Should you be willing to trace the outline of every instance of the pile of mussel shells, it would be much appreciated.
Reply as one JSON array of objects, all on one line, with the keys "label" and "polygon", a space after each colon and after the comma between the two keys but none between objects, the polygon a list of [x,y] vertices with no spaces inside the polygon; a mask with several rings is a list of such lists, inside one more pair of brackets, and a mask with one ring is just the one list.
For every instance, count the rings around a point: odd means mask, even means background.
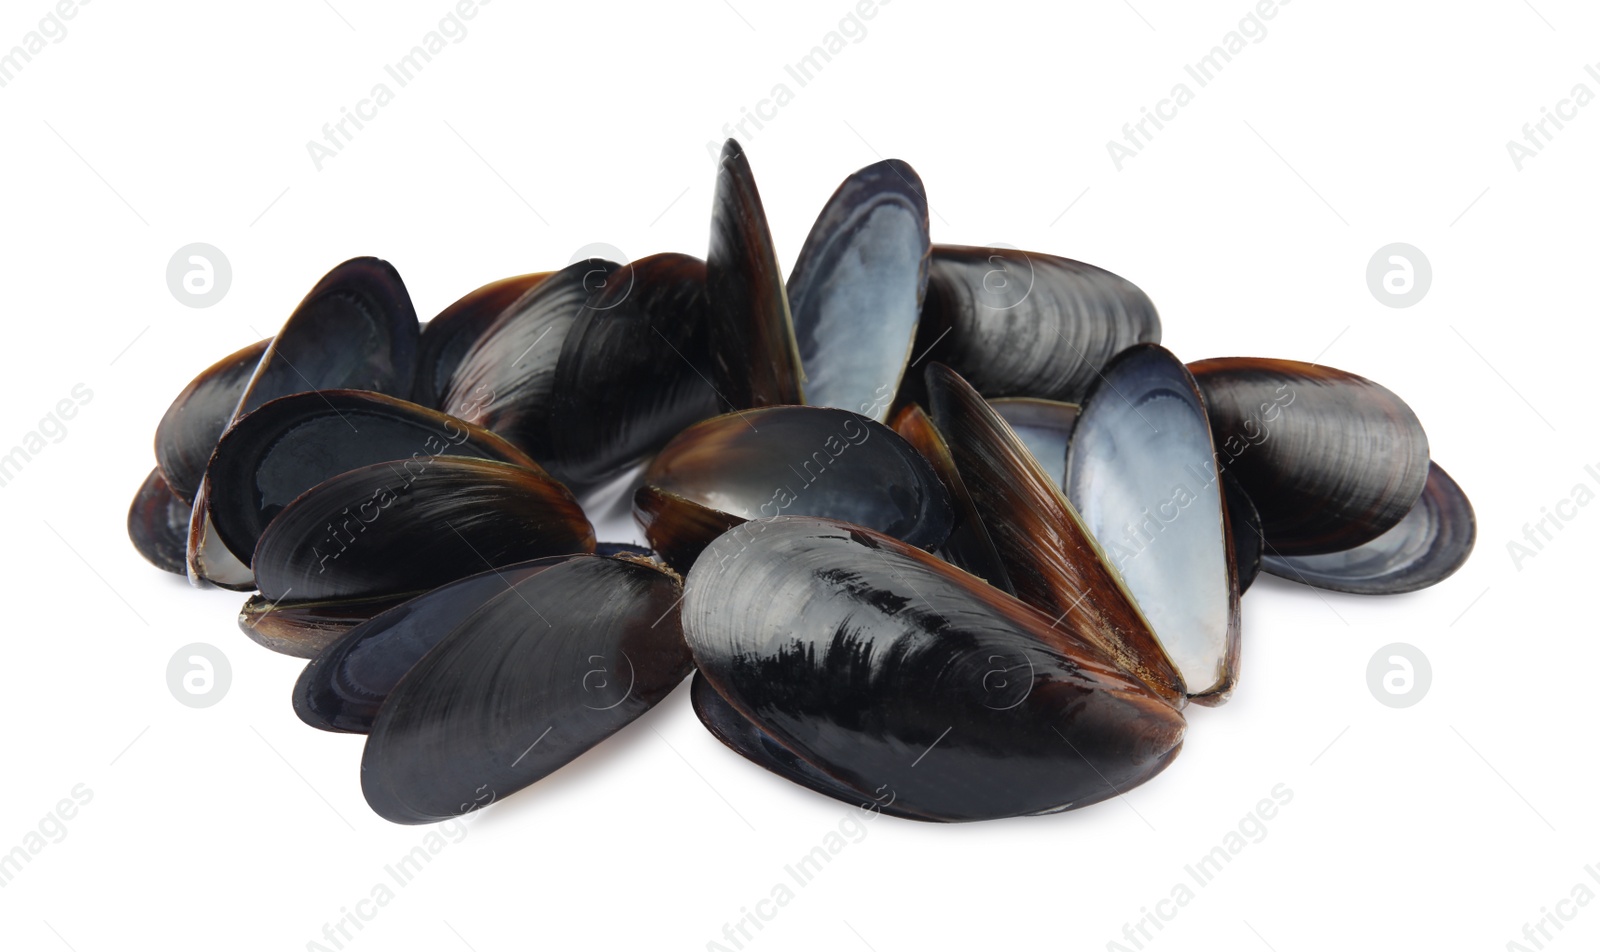
[{"label": "pile of mussel shells", "polygon": [[[1444,580],[1468,558],[1476,530],[1469,500],[1431,456],[1421,423],[1398,395],[1356,374],[1293,360],[1235,357],[1184,362],[1160,346],[1157,309],[1131,281],[1079,261],[1009,249],[930,244],[924,187],[910,165],[889,159],[851,174],[824,206],[785,283],[747,158],[731,140],[720,157],[706,260],[668,252],[622,264],[595,258],[482,286],[421,325],[396,269],[375,257],[345,261],[316,284],[275,335],[209,366],[178,395],[156,429],[156,463],[128,513],[132,542],[151,563],[201,584],[252,592],[238,619],[245,634],[270,649],[310,660],[292,691],[295,712],[316,729],[367,734],[360,780],[376,813],[400,824],[440,821],[532,784],[639,717],[692,673],[691,706],[713,735],[747,760],[819,793],[907,819],[960,821],[1057,812],[1103,800],[1157,775],[1180,751],[1188,703],[1218,705],[1235,689],[1241,665],[1240,596],[1261,571],[1323,589],[1368,594],[1404,593]],[[592,520],[628,504],[648,546],[598,542]]]}]

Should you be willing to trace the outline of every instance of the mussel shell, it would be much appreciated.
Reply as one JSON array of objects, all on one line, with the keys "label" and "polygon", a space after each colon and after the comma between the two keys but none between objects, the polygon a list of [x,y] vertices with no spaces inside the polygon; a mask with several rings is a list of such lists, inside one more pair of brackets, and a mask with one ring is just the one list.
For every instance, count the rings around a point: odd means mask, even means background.
[{"label": "mussel shell", "polygon": [[203,479],[190,512],[185,558],[187,574],[191,583],[197,587],[212,585],[236,591],[250,591],[256,587],[248,556],[239,557],[218,535],[210,515],[210,484]]},{"label": "mussel shell", "polygon": [[605,290],[619,266],[612,262],[592,258],[580,260],[545,278],[504,310],[488,329],[478,336],[449,379],[439,406],[456,415],[505,437],[548,468],[554,455],[552,430],[556,393],[556,373],[565,342],[589,298]]},{"label": "mussel shell", "polygon": [[892,793],[878,791],[874,793],[890,802],[884,804],[839,782],[811,765],[778,742],[741,714],[719,694],[702,673],[696,672],[691,682],[691,703],[696,714],[710,733],[729,748],[754,763],[798,785],[851,804],[906,819],[926,820],[930,818],[900,810],[894,806]]},{"label": "mussel shell", "polygon": [[[448,382],[470,348],[504,310],[553,272],[538,272],[501,279],[479,287],[454,302],[425,325],[420,332],[416,373],[411,399],[422,406],[437,407]],[[467,414],[470,408],[440,408],[459,417]]]},{"label": "mussel shell", "polygon": [[595,533],[569,490],[543,473],[507,463],[461,457],[435,457],[422,467],[407,468],[402,461],[361,467],[325,481],[294,500],[276,516],[259,539],[253,563],[257,585],[265,599],[305,601],[378,597],[426,590],[490,568],[552,555],[594,551]]},{"label": "mussel shell", "polygon": [[1175,756],[1184,732],[1184,717],[1091,644],[1052,624],[1048,617],[925,552],[860,527],[810,517],[779,517],[732,530],[708,547],[687,577],[682,611],[685,634],[701,674],[731,707],[796,757],[868,803],[892,794],[894,808],[932,820],[959,821],[1059,811],[1106,799],[1155,775]]},{"label": "mussel shell", "polygon": [[998,553],[973,499],[967,489],[946,442],[920,405],[912,403],[902,408],[895,417],[894,429],[929,462],[951,499],[953,511],[953,523],[949,535],[937,551],[946,560],[1009,594],[1015,594]]},{"label": "mussel shell", "polygon": [[375,391],[405,398],[412,393],[419,334],[418,319],[404,283],[392,265],[375,257],[360,257],[336,266],[316,284],[275,336],[247,384],[233,417],[237,418],[276,398],[306,391],[326,389],[354,389]]},{"label": "mussel shell", "polygon": [[293,691],[293,705],[301,720],[313,727],[334,732],[367,733],[383,701],[409,669],[472,613],[522,580],[577,556],[550,557],[493,569],[452,582],[396,605],[351,629],[315,657],[302,671]]},{"label": "mussel shell", "polygon": [[657,456],[645,471],[644,484],[681,496],[703,506],[747,520],[783,514],[819,515],[863,525],[928,549],[941,544],[950,532],[952,513],[948,495],[928,462],[892,430],[862,415],[834,408],[783,406],[741,411],[700,422],[679,434]]},{"label": "mussel shell", "polygon": [[157,427],[155,437],[155,455],[164,478],[171,491],[187,504],[192,504],[217,441],[232,419],[245,387],[272,341],[267,339],[245,347],[212,365],[192,380],[172,402]]},{"label": "mussel shell", "polygon": [[1221,462],[1235,475],[1259,511],[1268,554],[1309,555],[1348,549],[1372,540],[1401,521],[1419,497],[1428,476],[1429,443],[1417,416],[1398,396],[1374,382],[1348,372],[1299,361],[1259,358],[1216,358],[1189,364],[1204,395]]},{"label": "mussel shell", "polygon": [[707,545],[723,533],[746,522],[744,518],[704,506],[685,497],[653,486],[645,485],[636,490],[633,499],[633,512],[653,550],[671,567],[680,574],[686,573]]},{"label": "mussel shell", "polygon": [[130,538],[138,552],[156,567],[180,575],[185,573],[185,548],[191,507],[173,494],[158,466],[150,472],[137,492],[128,512],[127,527]]},{"label": "mussel shell", "polygon": [[804,374],[807,404],[844,408],[885,422],[910,357],[927,282],[929,246],[928,208],[922,182],[910,165],[893,158],[865,167],[846,179],[824,207],[806,239],[786,288],[795,336]]},{"label": "mussel shell", "polygon": [[1250,586],[1263,569],[1263,541],[1260,516],[1249,496],[1230,472],[1222,470],[1222,480],[1228,512],[1229,535],[1234,554],[1241,596]]},{"label": "mussel shell", "polygon": [[1459,486],[1438,464],[1430,464],[1429,476],[1423,492],[1410,512],[1396,525],[1372,541],[1345,551],[1310,556],[1282,556],[1269,553],[1263,557],[1263,569],[1271,574],[1324,589],[1355,594],[1398,594],[1420,590],[1446,579],[1465,563],[1474,546],[1476,533],[1475,517],[1470,502]]},{"label": "mussel shell", "polygon": [[967,382],[945,365],[935,363],[925,373],[935,423],[948,446],[1018,598],[1049,616],[1061,630],[1069,630],[1097,646],[1170,703],[1182,706],[1187,694],[1183,681],[1134,600],[1057,483],[1052,481],[1007,424]]},{"label": "mussel shell", "polygon": [[704,262],[687,255],[668,253],[645,257],[622,267],[581,311],[562,348],[555,379],[553,454],[548,463],[551,473],[577,491],[597,485],[652,454],[685,427],[719,413],[718,399],[711,384]]},{"label": "mussel shell", "polygon": [[286,504],[314,486],[344,472],[377,463],[399,460],[408,472],[427,465],[438,456],[460,456],[496,460],[538,470],[535,462],[500,436],[444,414],[397,398],[364,391],[331,390],[291,395],[268,403],[239,420],[220,440],[207,473],[211,519],[221,540],[237,555],[250,556],[266,526]]},{"label": "mussel shell", "polygon": [[1129,345],[1160,340],[1160,320],[1150,299],[1131,281],[1091,265],[1050,255],[1009,249],[935,244],[932,249],[927,290],[916,353],[930,352],[928,359],[948,364],[987,397],[1033,397],[1080,403],[1097,378],[1098,369]]},{"label": "mussel shell", "polygon": [[240,628],[251,640],[273,651],[298,658],[313,659],[356,627],[421,593],[404,593],[367,599],[339,599],[323,601],[275,602],[258,595],[251,596],[242,606],[237,620]]},{"label": "mussel shell", "polygon": [[1071,441],[1067,472],[1067,497],[1112,563],[1182,677],[1192,699],[1218,703],[1230,693],[1237,679],[1240,638],[1239,590],[1222,486],[1204,403],[1192,377],[1181,361],[1159,345],[1142,343],[1123,351],[1104,368],[1102,379],[1086,398]]},{"label": "mussel shell", "polygon": [[729,138],[722,149],[714,195],[710,240],[706,261],[709,321],[711,326],[713,381],[721,397],[735,409],[803,403],[802,371],[783,279],[764,210],[749,163],[739,143]]},{"label": "mussel shell", "polygon": [[1081,408],[1076,404],[1034,398],[996,398],[989,401],[990,405],[1008,424],[1047,474],[1065,490],[1065,480],[1067,451]]},{"label": "mussel shell", "polygon": [[370,806],[381,816],[398,823],[426,823],[459,815],[515,792],[558,769],[640,716],[673,689],[692,670],[676,611],[681,586],[666,573],[634,561],[590,556],[575,558],[520,581],[457,626],[400,680],[382,705],[368,737],[362,761],[362,789]]}]

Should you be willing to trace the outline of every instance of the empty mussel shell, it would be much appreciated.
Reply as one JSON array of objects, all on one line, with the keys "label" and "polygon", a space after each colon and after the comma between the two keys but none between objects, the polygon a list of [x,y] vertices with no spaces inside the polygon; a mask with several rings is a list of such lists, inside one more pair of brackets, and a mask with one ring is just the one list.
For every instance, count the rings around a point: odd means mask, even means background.
[{"label": "empty mussel shell", "polygon": [[545,466],[554,455],[553,432],[557,369],[567,336],[590,297],[604,290],[618,264],[592,258],[580,260],[538,282],[507,308],[472,343],[449,379],[439,403],[440,408],[503,436]]},{"label": "empty mussel shell", "polygon": [[[1182,715],[1091,644],[1015,599],[923,551],[856,526],[811,517],[781,517],[736,527],[709,546],[686,578],[682,610],[684,631],[699,670],[730,708],[829,782],[806,785],[857,804],[892,800],[893,809],[925,820],[960,821],[1060,811],[1106,799],[1154,776],[1175,757],[1185,729]],[[722,737],[742,733],[715,726]]]},{"label": "empty mussel shell", "polygon": [[1228,696],[1237,680],[1240,639],[1239,589],[1224,496],[1204,403],[1190,373],[1179,359],[1157,344],[1141,344],[1123,351],[1102,370],[1102,378],[1086,399],[1073,434],[1067,465],[1067,496],[1127,586],[1163,648],[1181,674],[1192,699],[1216,704]]},{"label": "empty mussel shell", "polygon": [[644,475],[644,484],[686,498],[702,506],[746,520],[785,514],[821,515],[866,526],[927,549],[941,544],[949,533],[953,516],[947,492],[926,460],[891,429],[860,414],[835,408],[782,406],[741,411],[702,421],[679,434],[653,459]]},{"label": "empty mussel shell", "polygon": [[436,456],[461,456],[495,460],[538,470],[537,464],[502,437],[445,414],[400,399],[366,391],[328,390],[290,395],[268,403],[239,420],[219,441],[207,473],[211,519],[220,538],[243,561],[251,556],[263,530],[285,505],[312,487],[342,473],[376,463],[395,461],[408,472],[427,467]]},{"label": "empty mussel shell", "polygon": [[719,394],[735,409],[803,403],[801,366],[784,283],[759,193],[748,160],[738,142],[729,138],[722,149],[714,195],[709,248],[706,259],[709,321],[711,329],[713,380]]},{"label": "empty mussel shell", "polygon": [[954,369],[988,397],[1034,397],[1077,403],[1087,394],[1100,367],[1129,345],[1160,340],[1160,322],[1151,300],[1132,282],[1092,265],[1050,255],[1007,248],[933,245],[927,290],[916,350]]},{"label": "empty mussel shell", "polygon": [[[468,350],[504,310],[553,272],[538,272],[505,278],[479,287],[454,302],[425,325],[420,331],[416,372],[411,399],[416,403],[431,407],[438,406],[445,387]],[[439,407],[455,416],[468,417],[471,407]]]},{"label": "empty mussel shell", "polygon": [[1418,499],[1428,476],[1429,442],[1415,414],[1397,395],[1370,380],[1344,371],[1299,361],[1261,358],[1216,358],[1188,365],[1203,392],[1221,463],[1236,476],[1260,514],[1267,553],[1287,556],[1342,551],[1372,540],[1398,523]]},{"label": "empty mussel shell", "polygon": [[469,812],[541,779],[633,721],[668,694],[692,670],[676,611],[681,589],[675,577],[651,565],[627,559],[583,555],[517,581],[455,627],[398,681],[382,704],[368,736],[361,767],[362,790],[373,811],[395,823],[427,823]]},{"label": "empty mussel shell", "polygon": [[367,733],[381,705],[403,675],[455,627],[495,597],[526,578],[580,555],[550,557],[492,569],[444,585],[390,608],[349,630],[307,665],[297,681],[292,698],[297,715],[310,726],[337,732]]},{"label": "empty mussel shell", "polygon": [[1269,553],[1263,557],[1263,569],[1270,574],[1329,590],[1357,594],[1396,594],[1414,591],[1436,584],[1454,573],[1467,559],[1475,543],[1475,516],[1469,500],[1456,482],[1438,464],[1430,464],[1428,479],[1421,496],[1401,522],[1373,540],[1351,549],[1319,555],[1283,556]]},{"label": "empty mussel shell", "polygon": [[399,460],[362,467],[324,481],[286,505],[263,532],[254,554],[255,580],[263,598],[275,602],[369,598],[423,591],[486,569],[551,555],[594,551],[595,533],[569,490],[542,472],[502,462],[441,455],[418,467]]},{"label": "empty mussel shell", "polygon": [[806,403],[854,410],[884,423],[911,355],[927,280],[929,245],[928,207],[921,180],[908,163],[885,159],[847,177],[827,203],[809,233],[786,287],[794,332],[804,372]]},{"label": "empty mussel shell", "polygon": [[191,507],[173,494],[157,466],[144,480],[129,509],[127,527],[130,538],[139,553],[158,568],[181,575],[185,573],[185,547]]},{"label": "empty mussel shell", "polygon": [[1056,625],[1097,646],[1169,702],[1181,706],[1188,695],[1183,680],[1124,583],[1057,484],[1041,468],[1017,436],[975,389],[948,367],[936,363],[925,371],[934,422],[945,440],[1018,598],[1048,615]]},{"label": "empty mussel shell", "polygon": [[1077,404],[1034,398],[996,398],[989,401],[990,405],[1007,423],[1048,475],[1065,489],[1065,480],[1067,449],[1081,409]]},{"label": "empty mussel shell", "polygon": [[718,398],[710,382],[710,336],[706,317],[705,262],[686,254],[666,253],[639,259],[619,269],[581,311],[563,343],[555,376],[553,454],[545,462],[552,474],[579,493],[615,476],[656,451],[684,427],[720,413]]},{"label": "empty mussel shell", "polygon": [[218,439],[231,421],[245,388],[271,341],[267,339],[243,348],[214,364],[192,380],[174,400],[157,426],[155,437],[155,455],[164,478],[171,491],[187,504],[192,503]]}]

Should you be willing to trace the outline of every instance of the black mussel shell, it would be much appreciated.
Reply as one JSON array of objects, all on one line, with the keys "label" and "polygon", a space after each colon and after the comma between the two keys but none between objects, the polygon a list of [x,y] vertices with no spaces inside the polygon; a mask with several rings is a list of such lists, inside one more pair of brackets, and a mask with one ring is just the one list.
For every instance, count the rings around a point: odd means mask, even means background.
[{"label": "black mussel shell", "polygon": [[185,549],[191,507],[173,494],[157,466],[144,480],[130,507],[127,519],[128,534],[137,551],[147,560],[160,569],[180,575],[185,574]]},{"label": "black mussel shell", "polygon": [[701,422],[680,433],[650,462],[643,483],[683,497],[701,505],[746,520],[784,514],[818,515],[863,525],[928,549],[946,539],[953,519],[948,494],[927,461],[891,429],[857,413],[833,408],[784,406],[736,412]]},{"label": "black mussel shell", "polygon": [[402,460],[362,467],[327,480],[295,499],[266,527],[255,550],[253,566],[260,594],[269,601],[313,601],[376,597],[422,591],[492,568],[551,555],[594,551],[594,531],[570,491],[544,473],[511,464],[461,457],[434,457],[424,466],[407,468]]},{"label": "black mussel shell", "polygon": [[703,674],[696,672],[691,682],[691,703],[696,714],[711,734],[732,750],[756,764],[792,782],[828,796],[868,809],[907,819],[928,819],[896,808],[892,791],[878,790],[869,795],[846,786],[810,764],[767,734],[740,713],[720,695]]},{"label": "black mussel shell", "polygon": [[711,329],[713,380],[719,394],[735,409],[803,403],[801,367],[784,282],[755,180],[743,150],[735,140],[729,139],[722,150],[715,190],[709,247],[706,260],[709,322]]},{"label": "black mussel shell", "polygon": [[1259,358],[1216,358],[1189,364],[1203,393],[1222,464],[1234,474],[1260,513],[1267,555],[1306,555],[1345,550],[1369,541],[1398,524],[1420,496],[1428,475],[1429,443],[1417,416],[1398,396],[1374,382],[1348,372],[1299,361]]},{"label": "black mussel shell", "polygon": [[998,553],[973,499],[967,489],[945,440],[921,406],[913,403],[902,408],[895,417],[894,429],[929,462],[952,501],[953,523],[947,539],[936,551],[946,560],[1009,594],[1015,594]]},{"label": "black mussel shell", "polygon": [[[700,672],[731,709],[829,783],[805,785],[859,804],[889,800],[898,813],[931,820],[962,821],[1061,811],[1106,799],[1154,776],[1176,756],[1185,729],[1182,715],[1093,645],[1024,604],[921,550],[859,527],[810,517],[782,517],[735,528],[708,547],[687,578],[682,609],[684,632]],[[741,733],[714,725],[724,738]]]},{"label": "black mussel shell", "polygon": [[1260,516],[1253,503],[1236,478],[1226,470],[1222,470],[1222,480],[1228,512],[1229,534],[1238,574],[1241,595],[1249,588],[1263,568],[1263,541]]},{"label": "black mussel shell", "polygon": [[1094,644],[1172,704],[1182,705],[1187,694],[1183,680],[1119,576],[1056,483],[1050,479],[1006,423],[969,384],[949,368],[935,363],[925,371],[934,422],[945,439],[1018,598],[1048,615],[1058,627]]},{"label": "black mussel shell", "polygon": [[293,702],[297,715],[310,726],[336,732],[367,733],[382,703],[405,673],[459,624],[493,598],[524,579],[580,555],[550,557],[493,569],[452,582],[399,604],[352,628],[307,664],[294,687]]},{"label": "black mussel shell", "polygon": [[1429,476],[1423,492],[1410,512],[1396,525],[1372,541],[1345,551],[1310,556],[1282,556],[1270,553],[1263,557],[1263,569],[1270,574],[1326,589],[1355,594],[1398,594],[1420,590],[1446,579],[1464,564],[1474,547],[1476,533],[1475,516],[1469,500],[1453,479],[1436,464],[1430,464]]},{"label": "black mussel shell", "polygon": [[505,437],[548,468],[554,455],[553,433],[557,370],[566,340],[590,298],[607,289],[618,264],[594,258],[580,260],[543,279],[501,312],[491,326],[477,337],[460,361],[444,389],[440,408]]},{"label": "black mussel shell", "polygon": [[554,412],[560,424],[553,427],[553,454],[546,467],[577,492],[601,483],[654,453],[684,427],[719,413],[718,399],[710,381],[709,328],[706,317],[705,263],[690,255],[667,253],[645,257],[621,268],[580,313],[563,346],[556,372]]},{"label": "black mussel shell", "polygon": [[1032,397],[1079,403],[1097,379],[1097,371],[1116,354],[1135,343],[1160,341],[1160,322],[1153,303],[1136,285],[1110,272],[1066,258],[1006,248],[934,245],[916,352],[956,370],[986,397]]},{"label": "black mussel shell", "polygon": [[376,813],[396,823],[427,823],[465,813],[524,788],[566,764],[634,720],[667,695],[693,669],[676,612],[681,590],[675,577],[638,561],[590,556],[575,558],[519,581],[458,625],[400,679],[380,708],[369,734],[362,762],[362,790]]},{"label": "black mussel shell", "polygon": [[[552,273],[539,272],[505,278],[479,287],[457,300],[421,328],[419,341],[417,365],[411,400],[425,406],[436,407],[444,394],[444,389],[467,352],[504,310]],[[471,408],[439,407],[455,416],[467,416]]]},{"label": "black mussel shell", "polygon": [[169,406],[157,427],[155,437],[155,455],[164,478],[171,491],[186,503],[191,505],[217,441],[232,419],[245,387],[272,341],[267,339],[241,349],[208,368],[191,381]]},{"label": "black mussel shell", "polygon": [[724,532],[747,521],[742,517],[706,507],[683,496],[647,484],[638,488],[633,496],[633,513],[655,553],[679,574],[685,574],[707,545]]},{"label": "black mussel shell", "polygon": [[1123,351],[1104,368],[1102,378],[1085,400],[1073,434],[1067,465],[1067,497],[1126,585],[1194,700],[1215,704],[1225,700],[1238,678],[1240,635],[1239,590],[1224,498],[1205,406],[1192,376],[1181,361],[1159,345],[1142,343]]},{"label": "black mussel shell", "polygon": [[400,399],[364,391],[332,390],[297,394],[271,401],[239,420],[220,440],[207,473],[211,520],[220,539],[242,560],[252,554],[263,530],[285,505],[312,487],[342,473],[376,463],[394,461],[407,472],[427,467],[436,456],[460,456],[496,460],[538,470],[537,464],[502,437],[447,415]]},{"label": "black mussel shell", "polygon": [[885,422],[911,354],[927,282],[929,247],[928,209],[922,182],[908,163],[890,159],[865,167],[845,180],[824,207],[806,239],[786,288],[803,373],[806,403],[852,410]]},{"label": "black mussel shell", "polygon": [[237,620],[241,631],[258,644],[276,652],[299,658],[313,659],[357,626],[399,605],[420,593],[405,593],[364,599],[338,599],[322,601],[288,601],[276,602],[254,594],[242,606]]},{"label": "black mussel shell", "polygon": [[1065,489],[1065,478],[1067,451],[1080,411],[1080,405],[1065,402],[1032,398],[997,398],[989,401],[991,406],[1010,426],[1048,476]]}]

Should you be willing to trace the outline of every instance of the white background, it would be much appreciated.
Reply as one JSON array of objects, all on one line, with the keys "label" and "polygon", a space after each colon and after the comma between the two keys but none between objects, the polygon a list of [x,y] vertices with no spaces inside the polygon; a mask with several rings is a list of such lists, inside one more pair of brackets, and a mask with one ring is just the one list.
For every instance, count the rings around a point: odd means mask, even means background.
[{"label": "white background", "polygon": [[[882,156],[910,160],[928,185],[937,242],[997,242],[1089,260],[1138,282],[1161,308],[1166,344],[1187,359],[1243,353],[1320,361],[1378,379],[1407,399],[1478,510],[1478,552],[1456,578],[1420,594],[1362,600],[1264,580],[1245,598],[1244,676],[1231,704],[1192,712],[1186,750],[1166,773],[1122,799],[1064,815],[950,827],[879,818],[744,947],[749,949],[1107,948],[1279,783],[1294,799],[1146,949],[1499,949],[1571,892],[1600,857],[1593,806],[1594,549],[1600,506],[1588,506],[1519,571],[1506,546],[1600,467],[1594,421],[1596,153],[1600,104],[1587,106],[1519,172],[1504,145],[1565,96],[1600,56],[1599,14],[1578,0],[1292,3],[1204,89],[1183,74],[1251,9],[1246,0],[882,5],[861,36],[802,88],[785,71],[852,10],[852,3],[689,0],[681,4],[492,4],[320,172],[305,149],[451,9],[446,0],[123,4],[98,0],[0,92],[0,277],[6,330],[0,446],[11,447],[80,382],[94,397],[54,442],[3,488],[6,643],[0,852],[17,844],[78,783],[94,798],[0,895],[6,948],[304,949],[426,835],[370,814],[357,785],[361,739],[307,729],[288,704],[299,662],[258,648],[235,629],[239,594],[195,591],[139,559],[122,529],[128,500],[152,463],[151,434],[168,401],[206,363],[270,333],[325,269],[350,256],[375,253],[398,265],[423,316],[494,277],[562,266],[587,243],[704,254],[714,164],[706,146],[783,81],[794,98],[746,142],[786,268],[839,179]],[[346,945],[347,949],[705,948],[852,811],[746,764],[698,726],[683,690],[592,754],[486,813]],[[1391,641],[1414,644],[1432,660],[1432,690],[1409,710],[1380,706],[1365,683],[1368,658]],[[1432,290],[1407,310],[1379,304],[1364,279],[1372,252],[1395,240],[1418,245],[1433,263]],[[173,251],[198,240],[223,248],[234,268],[231,291],[209,310],[176,302],[164,278]],[[180,707],[165,684],[169,656],[200,640],[232,659],[232,691],[209,710]],[[1195,99],[1119,172],[1105,144],[1183,80]],[[0,50],[20,40],[50,8],[46,0],[5,0]],[[1600,942],[1600,908],[1571,906],[1558,949]]]}]

